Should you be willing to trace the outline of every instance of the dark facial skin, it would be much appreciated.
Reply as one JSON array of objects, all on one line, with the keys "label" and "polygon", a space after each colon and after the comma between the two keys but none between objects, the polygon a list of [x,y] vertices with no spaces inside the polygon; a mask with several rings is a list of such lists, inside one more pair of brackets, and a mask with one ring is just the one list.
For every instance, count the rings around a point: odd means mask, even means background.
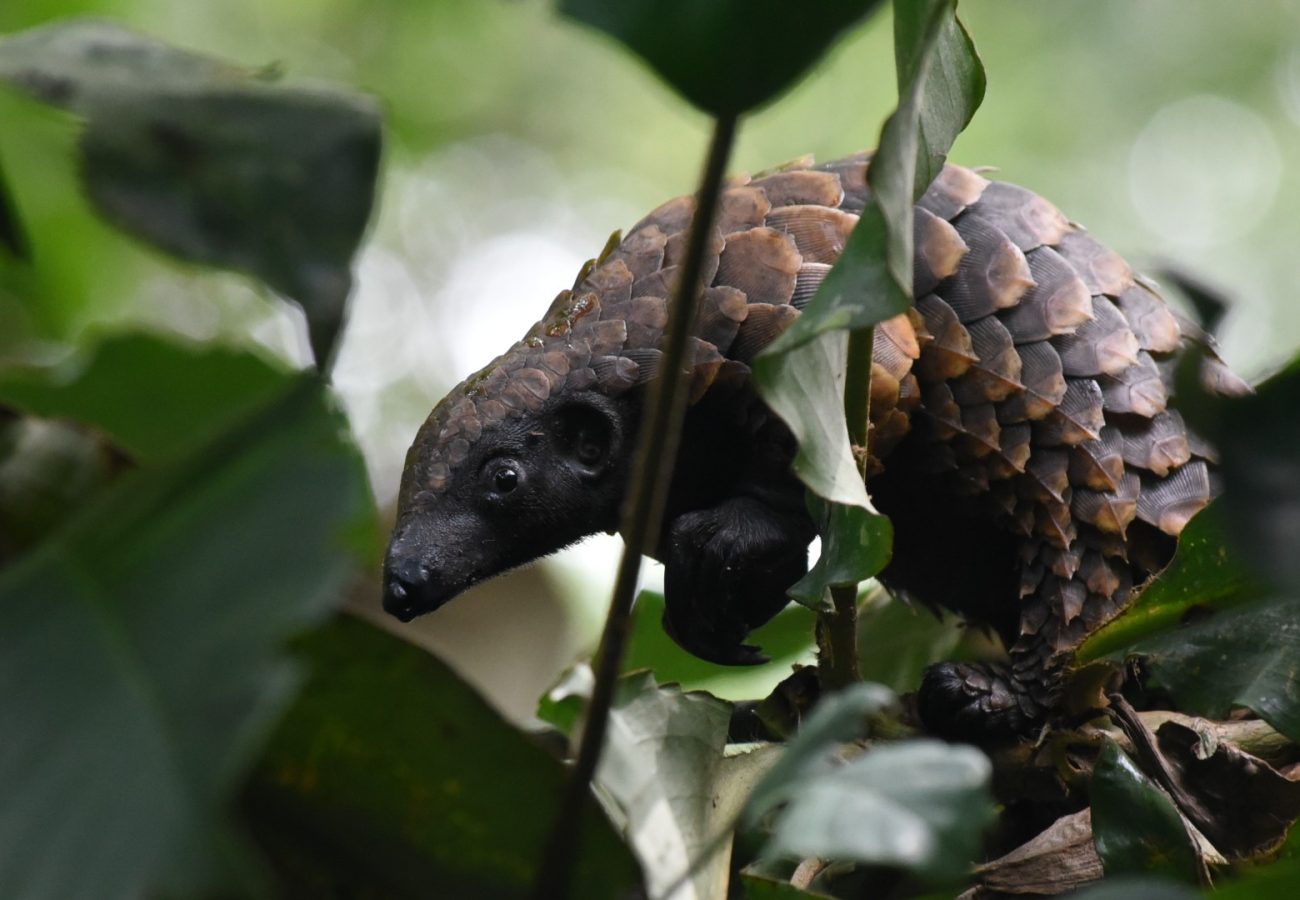
[{"label": "dark facial skin", "polygon": [[405,621],[434,610],[478,582],[548,554],[595,532],[615,530],[626,470],[629,412],[619,402],[593,392],[555,399],[536,413],[503,423],[498,431],[478,442],[469,459],[459,466],[444,491],[416,493],[396,524],[384,567],[384,610]]}]

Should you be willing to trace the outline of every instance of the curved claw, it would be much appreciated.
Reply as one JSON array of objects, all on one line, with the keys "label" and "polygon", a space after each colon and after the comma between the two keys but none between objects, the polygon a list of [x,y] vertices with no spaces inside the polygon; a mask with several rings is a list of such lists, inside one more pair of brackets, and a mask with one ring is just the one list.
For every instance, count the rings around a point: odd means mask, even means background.
[{"label": "curved claw", "polygon": [[917,695],[919,715],[927,731],[937,736],[981,744],[994,743],[1029,733],[1042,715],[1037,705],[1022,686],[1017,684],[1005,667],[991,664],[949,663],[932,664],[926,671]]}]

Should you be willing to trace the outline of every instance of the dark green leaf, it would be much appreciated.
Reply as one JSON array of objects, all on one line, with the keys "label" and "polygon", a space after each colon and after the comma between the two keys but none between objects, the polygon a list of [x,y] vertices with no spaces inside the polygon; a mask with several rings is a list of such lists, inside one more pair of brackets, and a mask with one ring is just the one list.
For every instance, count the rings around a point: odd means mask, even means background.
[{"label": "dark green leaf", "polygon": [[1071,900],[1200,900],[1201,895],[1182,884],[1158,877],[1120,877],[1118,878],[1106,878],[1105,882],[1071,894]]},{"label": "dark green leaf", "polygon": [[[306,638],[301,648],[312,672],[305,687],[275,732],[246,793],[248,816],[283,880],[301,896],[449,897],[506,898],[526,896],[561,795],[565,770],[561,763],[509,724],[444,664],[421,650],[366,623],[345,616]],[[604,900],[624,896],[639,885],[640,874],[630,852],[592,802],[587,808],[575,896]]]},{"label": "dark green leaf", "polygon": [[1259,600],[1215,615],[1205,620],[1137,644],[1132,652],[1141,658],[1148,685],[1169,692],[1183,710],[1221,719],[1234,704],[1251,708],[1280,732],[1300,742],[1300,602],[1292,597]]},{"label": "dark green leaf", "polygon": [[1224,400],[1220,430],[1210,436],[1221,450],[1225,490],[1223,500],[1226,527],[1258,574],[1281,591],[1300,597],[1300,553],[1295,552],[1300,538],[1300,414],[1300,358],[1295,359],[1284,370],[1258,386],[1255,395]]},{"label": "dark green leaf", "polygon": [[827,594],[831,587],[854,586],[879,572],[889,561],[892,545],[892,526],[887,518],[862,507],[826,503],[811,495],[809,499],[822,537],[821,554],[809,572],[789,589],[790,596],[800,603],[816,610],[829,609]]},{"label": "dark green leaf", "polygon": [[781,757],[751,794],[742,818],[750,827],[777,806],[799,792],[807,781],[829,770],[832,764],[830,757],[839,744],[865,733],[869,718],[896,704],[897,700],[893,693],[880,685],[858,683],[822,699],[802,725],[796,736],[787,743]]},{"label": "dark green leaf", "polygon": [[605,0],[559,0],[560,12],[606,33],[625,44],[689,101],[713,115],[740,114],[766,103],[791,86],[820,59],[839,35],[879,5],[879,0],[806,0],[796,8],[780,0],[623,0],[614,4]]},{"label": "dark green leaf", "polygon": [[928,740],[915,740],[875,746],[846,763],[804,780],[779,814],[764,854],[792,858],[815,857],[903,867],[932,883],[958,878],[968,869],[980,845],[982,831],[992,818],[993,805],[989,787],[991,767],[986,756],[975,748]]},{"label": "dark green leaf", "polygon": [[0,369],[0,402],[39,416],[74,420],[93,426],[111,435],[115,443],[141,464],[178,457],[199,446],[283,389],[286,373],[253,353],[215,346],[190,344],[173,337],[136,333],[106,338],[77,358],[47,369]]},{"label": "dark green leaf", "polygon": [[1123,615],[1092,635],[1077,652],[1081,662],[1119,653],[1133,646],[1137,641],[1168,630],[1210,611],[1226,609],[1260,598],[1265,590],[1244,564],[1224,524],[1223,502],[1216,502],[1192,519],[1180,537],[1176,553],[1168,567],[1144,589]]},{"label": "dark green leaf", "polygon": [[0,41],[0,78],[45,102],[62,106],[87,120],[81,144],[83,178],[91,199],[111,222],[181,258],[251,273],[304,306],[318,363],[325,365],[340,327],[351,282],[350,263],[369,219],[380,151],[380,118],[372,100],[315,87],[276,86],[254,73],[169,47],[105,21],[76,20],[43,27]]},{"label": "dark green leaf", "polygon": [[1163,874],[1195,884],[1197,880],[1197,850],[1190,834],[1172,800],[1140,771],[1113,741],[1106,740],[1093,771],[1090,788],[1094,842],[1107,875],[1134,874]]},{"label": "dark green leaf", "polygon": [[0,734],[6,735],[0,761],[0,832],[7,836],[0,857],[0,895],[63,900],[247,893],[218,880],[229,864],[229,842],[221,837],[228,796],[255,752],[265,729],[292,694],[293,673],[276,655],[283,641],[326,615],[355,569],[344,538],[357,527],[373,528],[371,505],[360,454],[344,438],[345,424],[315,380],[298,377],[273,403],[189,457],[124,476],[70,523],[0,576]]},{"label": "dark green leaf", "polygon": [[1300,860],[1285,860],[1274,865],[1258,868],[1237,880],[1221,882],[1212,895],[1215,900],[1292,900],[1300,894]]},{"label": "dark green leaf", "polygon": [[747,900],[830,900],[830,895],[802,890],[785,881],[781,881],[762,875],[742,871],[739,877],[743,897]]},{"label": "dark green leaf", "polygon": [[805,608],[795,605],[788,606],[771,621],[750,634],[746,641],[758,646],[772,661],[756,667],[721,666],[698,658],[679,647],[667,634],[661,625],[664,603],[662,595],[647,591],[640,594],[635,605],[633,630],[624,659],[623,672],[650,668],[660,683],[675,682],[687,689],[703,689],[723,698],[740,699],[765,695],[783,678],[789,674],[791,663],[810,654],[813,644],[814,617]]}]

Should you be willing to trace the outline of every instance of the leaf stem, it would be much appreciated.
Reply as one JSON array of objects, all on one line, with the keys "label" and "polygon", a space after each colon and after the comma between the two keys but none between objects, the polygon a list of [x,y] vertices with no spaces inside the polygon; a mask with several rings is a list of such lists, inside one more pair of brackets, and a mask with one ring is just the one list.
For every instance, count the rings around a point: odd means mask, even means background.
[{"label": "leaf stem", "polygon": [[[857,585],[831,587],[832,610],[819,613],[816,628],[822,688],[827,691],[839,689],[861,680],[857,643],[858,618]],[[859,472],[865,482],[868,469],[868,448],[871,370],[874,342],[874,326],[852,330],[849,334],[844,393],[844,407],[850,442],[858,464]]]},{"label": "leaf stem", "polygon": [[642,555],[655,548],[685,413],[689,370],[686,355],[706,246],[715,221],[717,204],[736,131],[737,116],[726,113],[715,120],[680,280],[666,327],[659,376],[649,385],[642,425],[632,465],[621,530],[625,545],[595,663],[595,684],[586,717],[577,759],[541,860],[532,895],[539,900],[561,900],[569,896],[578,855],[582,810],[588,806],[590,787],[602,750],[615,688],[631,625],[631,616]]}]

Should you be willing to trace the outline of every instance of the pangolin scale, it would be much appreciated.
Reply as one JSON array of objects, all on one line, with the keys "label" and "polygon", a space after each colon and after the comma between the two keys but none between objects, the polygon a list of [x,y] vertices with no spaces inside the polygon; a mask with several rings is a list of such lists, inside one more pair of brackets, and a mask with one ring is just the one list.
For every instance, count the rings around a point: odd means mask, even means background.
[{"label": "pangolin scale", "polygon": [[[994,627],[1009,648],[1008,666],[941,665],[932,669],[921,692],[921,715],[935,731],[955,734],[1021,731],[1043,720],[1055,705],[1060,674],[1083,639],[1124,609],[1140,585],[1166,562],[1184,525],[1215,493],[1214,452],[1189,431],[1172,404],[1173,370],[1182,348],[1204,337],[1169,308],[1151,283],[1039,195],[949,164],[915,205],[914,308],[878,326],[872,370],[869,488],[896,528],[894,560],[880,577],[887,585]],[[812,536],[788,468],[792,439],[751,388],[749,362],[796,319],[838,257],[867,200],[869,153],[822,165],[800,164],[727,183],[706,253],[700,305],[691,341],[690,412],[659,555],[667,561],[668,631],[693,652],[725,662],[753,661],[745,651],[728,649],[778,610],[805,561],[790,562],[790,548]],[[387,607],[402,616],[427,611],[469,584],[614,523],[616,512],[586,510],[581,529],[562,524],[563,510],[516,513],[554,534],[547,539],[489,524],[482,540],[522,541],[527,551],[475,563],[474,551],[438,549],[451,538],[432,521],[466,520],[475,507],[457,480],[479,484],[498,434],[537,440],[542,418],[570,397],[600,394],[635,420],[641,387],[657,372],[664,325],[696,202],[683,196],[652,211],[578,277],[519,343],[453,390],[429,415],[408,456],[387,572]],[[719,594],[726,565],[750,565],[780,589],[759,601]],[[781,537],[735,538],[765,548],[731,560],[723,531],[759,530],[770,514]],[[1211,353],[1204,380],[1223,393],[1246,389]],[[692,456],[722,457],[738,475],[726,487],[723,467]]]}]

